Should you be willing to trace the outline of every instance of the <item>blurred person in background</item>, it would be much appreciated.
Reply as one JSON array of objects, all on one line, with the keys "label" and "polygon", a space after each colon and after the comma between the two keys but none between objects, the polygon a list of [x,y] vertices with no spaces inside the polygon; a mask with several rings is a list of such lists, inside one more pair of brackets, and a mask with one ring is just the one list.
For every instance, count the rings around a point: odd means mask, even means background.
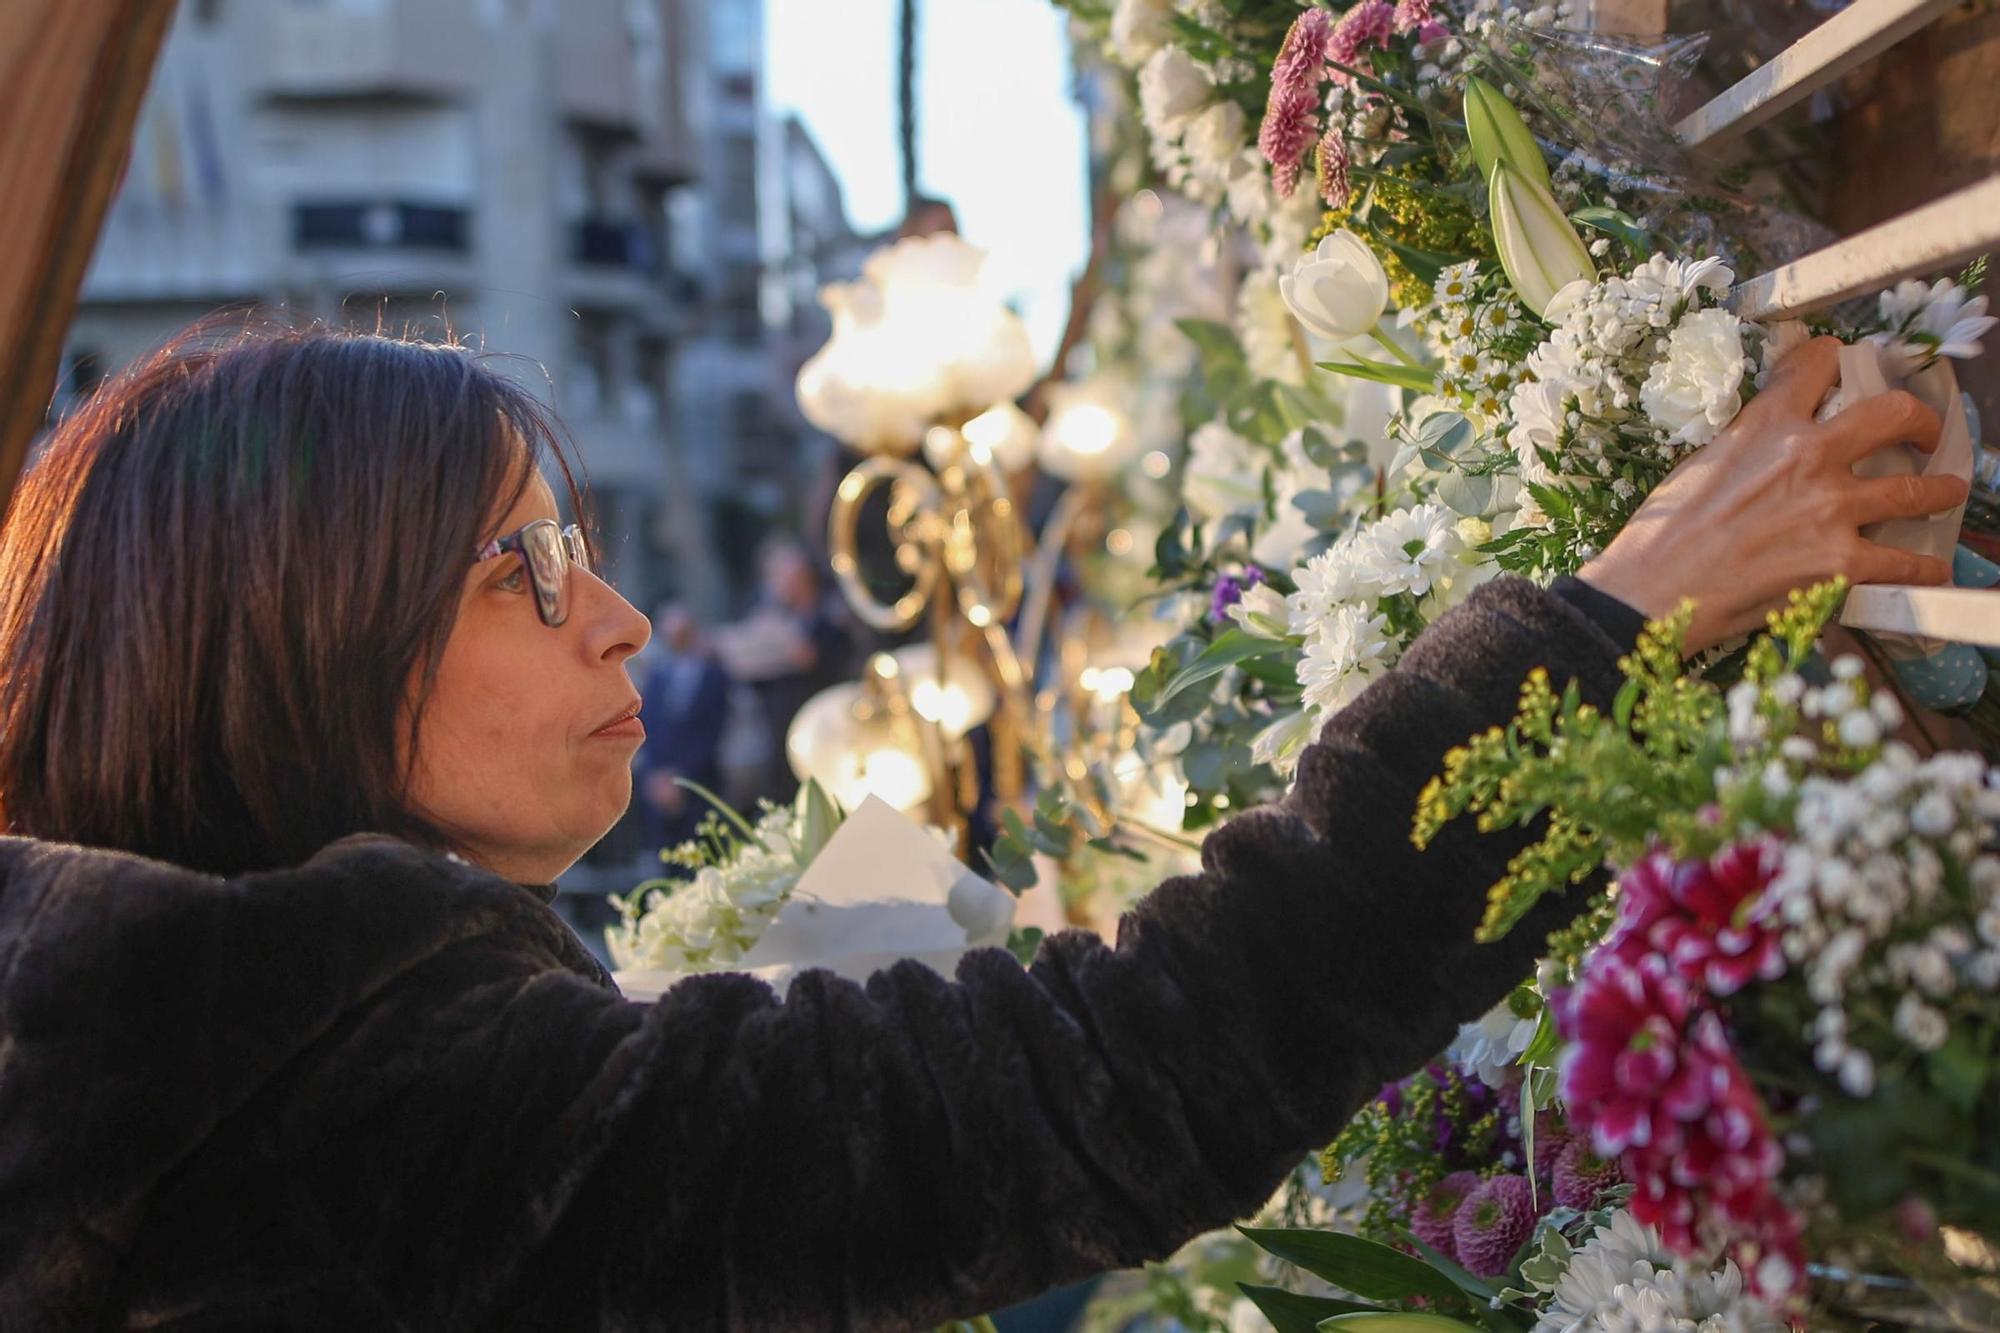
[{"label": "blurred person in background", "polygon": [[781,536],[767,545],[760,560],[761,584],[758,607],[743,621],[717,633],[717,649],[729,674],[752,685],[770,738],[769,760],[760,795],[780,803],[794,797],[799,786],[785,755],[785,738],[792,720],[808,699],[851,675],[852,642],[842,615],[828,595],[813,556],[793,537]]},{"label": "blurred person in background", "polygon": [[642,690],[647,736],[638,757],[639,780],[650,847],[667,848],[689,841],[709,808],[708,802],[685,784],[688,780],[716,793],[723,789],[721,751],[732,691],[729,677],[710,649],[697,621],[685,607],[671,603],[661,606],[654,620],[657,654]]}]

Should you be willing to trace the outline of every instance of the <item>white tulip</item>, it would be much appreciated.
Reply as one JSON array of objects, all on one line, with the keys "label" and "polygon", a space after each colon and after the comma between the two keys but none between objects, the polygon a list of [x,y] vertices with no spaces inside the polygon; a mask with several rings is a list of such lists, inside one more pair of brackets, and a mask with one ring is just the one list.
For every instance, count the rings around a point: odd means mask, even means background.
[{"label": "white tulip", "polygon": [[1298,260],[1290,274],[1280,276],[1279,291],[1289,309],[1310,332],[1330,340],[1344,340],[1373,331],[1388,301],[1388,282],[1385,268],[1364,241],[1344,228],[1325,237],[1314,251]]}]

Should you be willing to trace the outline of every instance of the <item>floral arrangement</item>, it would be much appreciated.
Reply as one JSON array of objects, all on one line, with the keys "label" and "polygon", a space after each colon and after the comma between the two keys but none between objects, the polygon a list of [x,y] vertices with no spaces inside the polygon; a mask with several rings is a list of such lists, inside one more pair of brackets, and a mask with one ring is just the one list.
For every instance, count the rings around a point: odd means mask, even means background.
[{"label": "floral arrangement", "polygon": [[1902,719],[1894,698],[1868,690],[1857,659],[1842,658],[1815,684],[1806,676],[1813,642],[1845,589],[1836,584],[1800,595],[1749,653],[1743,680],[1727,689],[1685,674],[1678,646],[1686,615],[1651,628],[1626,666],[1628,682],[1608,715],[1531,677],[1516,721],[1455,750],[1422,801],[1414,836],[1422,845],[1448,820],[1471,813],[1488,829],[1546,816],[1546,830],[1493,888],[1484,935],[1515,929],[1549,896],[1584,881],[1604,863],[1619,871],[1613,912],[1583,911],[1609,933],[1574,962],[1572,984],[1548,988],[1550,1040],[1531,1053],[1558,1073],[1555,1091],[1575,1127],[1634,1187],[1629,1208],[1680,1257],[1730,1253],[1757,1293],[1777,1304],[1798,1301],[1813,1248],[1856,1264],[1896,1268],[1918,1284],[1950,1273],[1939,1228],[1963,1251],[2000,1232],[1993,1061],[2000,1055],[2000,859],[1991,850],[2000,779],[1978,756],[1946,753],[1923,758],[1887,735]]},{"label": "floral arrangement", "polygon": [[662,861],[684,873],[642,882],[628,895],[610,897],[620,920],[606,931],[608,950],[617,969],[656,971],[680,975],[738,968],[787,901],[813,859],[843,821],[843,813],[816,782],[808,781],[790,806],[762,802],[753,822],[716,798],[692,841],[660,852]]}]

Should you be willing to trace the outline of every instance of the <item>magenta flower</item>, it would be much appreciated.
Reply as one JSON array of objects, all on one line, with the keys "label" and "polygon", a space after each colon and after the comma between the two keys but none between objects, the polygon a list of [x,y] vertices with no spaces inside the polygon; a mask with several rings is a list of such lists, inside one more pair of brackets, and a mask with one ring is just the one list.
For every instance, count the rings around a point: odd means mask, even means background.
[{"label": "magenta flower", "polygon": [[1730,996],[1754,979],[1770,980],[1782,975],[1786,965],[1779,932],[1758,916],[1765,890],[1779,868],[1781,851],[1774,839],[1732,844],[1707,861],[1678,862],[1658,851],[1639,860],[1621,879],[1620,920],[1606,947],[1635,965],[1648,956],[1662,957],[1682,978],[1716,996]]},{"label": "magenta flower", "polygon": [[1562,1059],[1561,1091],[1575,1127],[1589,1134],[1599,1153],[1610,1157],[1635,1147],[1673,1151],[1679,1144],[1681,1126],[1707,1109],[1707,1067],[1688,1050],[1684,1035],[1696,1004],[1695,992],[1678,976],[1661,967],[1638,967],[1603,949],[1594,956],[1582,983],[1567,995],[1558,1009],[1558,1024],[1570,1044]]},{"label": "magenta flower", "polygon": [[1410,1230],[1418,1239],[1449,1257],[1457,1258],[1454,1227],[1457,1214],[1467,1197],[1484,1183],[1475,1171],[1463,1170],[1449,1174],[1436,1183],[1413,1212],[1410,1221]]},{"label": "magenta flower", "polygon": [[[1395,26],[1396,5],[1387,0],[1365,0],[1340,18],[1326,42],[1325,51],[1327,62],[1350,69],[1367,69],[1365,51],[1370,44],[1379,49],[1386,48]],[[1334,69],[1332,79],[1344,85],[1352,84],[1352,77],[1346,70]]]},{"label": "magenta flower", "polygon": [[1507,1271],[1513,1257],[1533,1231],[1537,1215],[1529,1181],[1524,1176],[1507,1174],[1492,1177],[1467,1196],[1457,1211],[1454,1222],[1454,1238],[1457,1261],[1478,1277],[1495,1277]]},{"label": "magenta flower", "polygon": [[1621,1183],[1622,1177],[1616,1162],[1596,1154],[1587,1138],[1571,1139],[1556,1160],[1553,1173],[1552,1195],[1559,1205],[1580,1210],[1592,1208],[1601,1193]]},{"label": "magenta flower", "polygon": [[1304,154],[1319,133],[1318,106],[1330,21],[1327,11],[1314,8],[1300,14],[1288,31],[1272,69],[1267,109],[1258,134],[1258,148],[1272,165],[1273,186],[1282,197],[1289,197],[1296,187]]},{"label": "magenta flower", "polygon": [[1394,11],[1394,29],[1399,35],[1430,26],[1436,26],[1434,18],[1435,0],[1397,0]]},{"label": "magenta flower", "polygon": [[1349,149],[1338,126],[1328,129],[1321,139],[1318,148],[1318,182],[1319,192],[1329,208],[1338,209],[1346,206],[1351,194]]}]

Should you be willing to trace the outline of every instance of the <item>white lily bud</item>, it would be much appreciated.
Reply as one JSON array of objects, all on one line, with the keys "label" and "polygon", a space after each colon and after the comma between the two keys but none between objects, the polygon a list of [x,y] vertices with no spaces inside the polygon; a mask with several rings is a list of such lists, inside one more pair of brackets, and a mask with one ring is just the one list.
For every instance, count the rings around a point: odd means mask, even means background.
[{"label": "white lily bud", "polygon": [[1497,89],[1482,79],[1473,76],[1467,80],[1463,106],[1467,132],[1473,154],[1483,177],[1489,177],[1494,164],[1501,160],[1546,188],[1550,188],[1550,176],[1540,146],[1516,109]]},{"label": "white lily bud", "polygon": [[1557,293],[1572,283],[1595,281],[1596,268],[1582,242],[1548,189],[1501,159],[1494,163],[1489,180],[1491,219],[1496,246],[1509,279],[1524,303],[1538,315],[1547,315]]},{"label": "white lily bud", "polygon": [[1378,324],[1388,299],[1388,282],[1385,268],[1364,241],[1352,232],[1342,228],[1324,238],[1313,252],[1298,259],[1291,273],[1279,277],[1279,292],[1290,311],[1312,333],[1332,341],[1341,341],[1370,332]]}]

